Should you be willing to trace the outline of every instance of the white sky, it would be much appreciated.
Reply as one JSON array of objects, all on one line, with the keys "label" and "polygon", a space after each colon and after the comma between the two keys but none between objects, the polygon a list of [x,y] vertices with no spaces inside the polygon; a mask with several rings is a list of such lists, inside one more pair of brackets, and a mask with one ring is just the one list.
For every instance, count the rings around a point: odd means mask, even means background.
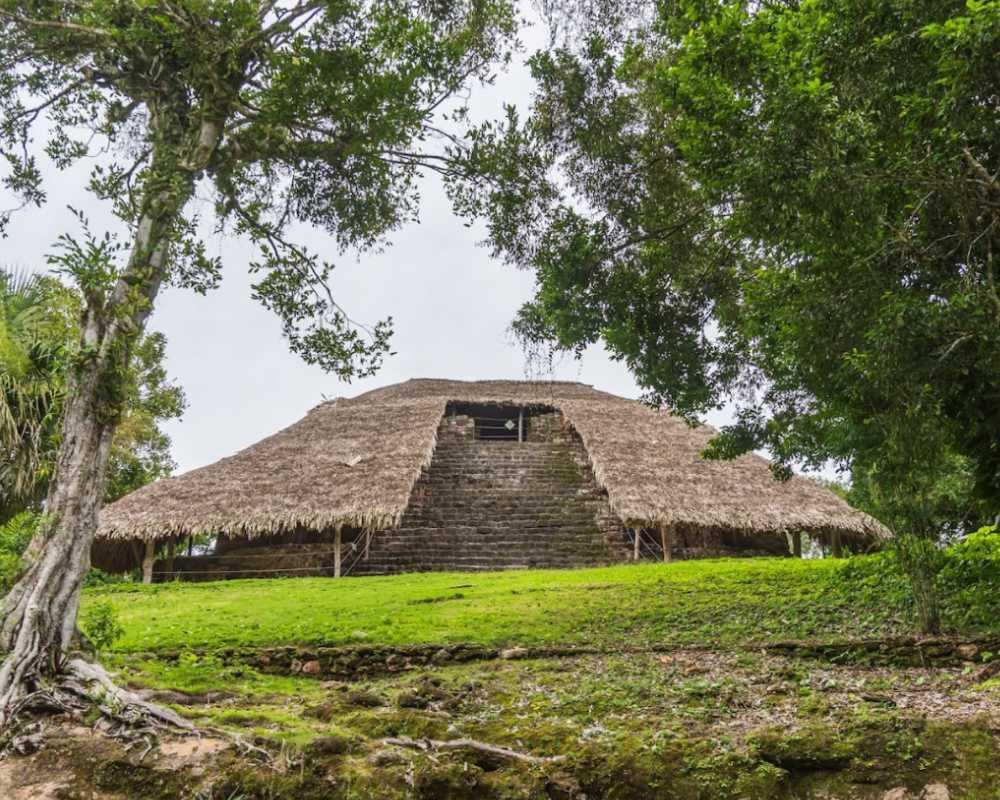
[{"label": "white sky", "polygon": [[[289,353],[275,317],[251,300],[246,264],[253,256],[247,243],[235,238],[212,238],[209,250],[221,254],[225,269],[222,287],[205,297],[173,288],[162,293],[148,327],[168,336],[167,369],[188,395],[189,407],[182,421],[167,425],[179,473],[220,459],[296,421],[325,397],[346,396],[414,377],[473,379],[541,377],[581,381],[628,398],[640,393],[624,366],[611,360],[601,348],[592,348],[581,361],[567,359],[550,374],[527,376],[524,354],[509,339],[507,328],[520,304],[532,295],[533,275],[494,262],[479,244],[484,237],[482,228],[468,228],[455,216],[435,177],[423,182],[421,221],[394,234],[385,252],[341,259],[331,282],[336,299],[356,319],[370,323],[390,315],[395,319],[394,355],[376,377],[345,384]],[[97,233],[109,222],[106,208],[83,190],[90,164],[63,174],[47,168],[50,202],[44,210],[25,210],[15,217],[8,240],[0,242],[0,264],[42,270],[58,235],[80,231],[67,206],[84,210]],[[494,87],[475,89],[471,98],[478,117],[498,116],[504,100],[526,108],[531,96],[531,80],[524,65],[525,52]],[[335,252],[329,237],[320,231],[300,226],[295,238],[316,252]],[[523,35],[529,50],[542,44],[540,28]],[[729,419],[722,411],[707,420],[718,425]],[[0,192],[0,208],[12,205]]]}]

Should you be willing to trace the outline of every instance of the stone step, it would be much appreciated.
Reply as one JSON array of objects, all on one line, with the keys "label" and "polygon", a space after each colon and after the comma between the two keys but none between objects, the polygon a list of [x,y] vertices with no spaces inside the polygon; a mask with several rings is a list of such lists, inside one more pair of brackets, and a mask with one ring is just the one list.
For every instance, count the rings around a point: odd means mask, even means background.
[{"label": "stone step", "polygon": [[[535,567],[568,567],[612,563],[628,556],[621,544],[622,528],[611,514],[606,493],[596,483],[581,441],[556,418],[532,425],[528,435],[550,437],[549,441],[485,442],[471,439],[471,421],[447,419],[439,427],[437,444],[430,464],[420,475],[398,529],[379,531],[372,537],[367,561],[349,547],[343,557],[344,568],[357,575],[444,570],[481,571]],[[332,540],[294,545],[254,546],[229,551],[213,563],[245,571],[245,575],[267,574],[269,568],[315,567],[315,574],[329,574],[334,557]]]}]

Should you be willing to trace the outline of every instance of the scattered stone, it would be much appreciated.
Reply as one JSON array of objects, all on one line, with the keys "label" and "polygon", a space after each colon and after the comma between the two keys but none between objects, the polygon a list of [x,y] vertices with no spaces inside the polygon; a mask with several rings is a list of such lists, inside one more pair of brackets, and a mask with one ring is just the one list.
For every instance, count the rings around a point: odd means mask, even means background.
[{"label": "scattered stone", "polygon": [[404,764],[408,760],[404,754],[398,750],[393,748],[382,748],[372,753],[368,759],[373,766],[384,767]]},{"label": "scattered stone", "polygon": [[977,645],[970,643],[958,645],[957,651],[959,655],[963,660],[970,661],[974,661],[980,653],[979,648]]},{"label": "scattered stone", "polygon": [[883,795],[882,800],[911,800],[911,796],[905,787],[896,787],[888,791]]},{"label": "scattered stone", "polygon": [[942,784],[932,784],[925,787],[920,797],[920,800],[950,800],[950,793],[946,785]]},{"label": "scattered stone", "polygon": [[297,659],[292,659],[289,669],[291,673],[296,674],[300,673],[304,663]]},{"label": "scattered stone", "polygon": [[434,653],[431,657],[431,662],[435,664],[441,664],[446,663],[451,660],[451,655],[447,649],[441,648]]},{"label": "scattered stone", "polygon": [[530,657],[530,652],[526,647],[516,646],[502,650],[500,654],[501,659],[508,660],[516,660]]},{"label": "scattered stone", "polygon": [[265,653],[259,656],[256,663],[260,666],[265,667],[269,666],[271,664],[271,660],[270,656]]},{"label": "scattered stone", "polygon": [[352,705],[372,708],[384,706],[385,702],[381,696],[373,692],[359,689],[357,689],[347,693],[345,697],[346,702]]},{"label": "scattered stone", "polygon": [[386,668],[392,672],[404,670],[408,665],[407,660],[400,655],[395,653],[393,653],[386,658],[385,663]]},{"label": "scattered stone", "polygon": [[317,675],[321,673],[322,669],[320,662],[317,660],[311,660],[302,664],[301,671],[303,674],[312,675]]}]

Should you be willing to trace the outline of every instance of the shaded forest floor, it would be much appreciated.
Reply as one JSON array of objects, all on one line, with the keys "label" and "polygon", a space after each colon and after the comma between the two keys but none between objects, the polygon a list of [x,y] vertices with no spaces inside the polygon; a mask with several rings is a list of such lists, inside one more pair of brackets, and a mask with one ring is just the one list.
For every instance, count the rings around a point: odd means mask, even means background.
[{"label": "shaded forest floor", "polygon": [[37,754],[0,763],[0,796],[15,798],[583,798],[975,798],[1000,798],[1000,680],[990,674],[999,639],[982,630],[959,639],[920,640],[894,600],[844,583],[836,562],[723,560],[585,570],[406,576],[349,580],[309,579],[110,588],[88,593],[87,604],[111,599],[127,633],[105,660],[124,682],[177,709],[205,731],[202,738],[165,741],[145,755],[90,732],[87,719],[52,721],[49,740]]}]

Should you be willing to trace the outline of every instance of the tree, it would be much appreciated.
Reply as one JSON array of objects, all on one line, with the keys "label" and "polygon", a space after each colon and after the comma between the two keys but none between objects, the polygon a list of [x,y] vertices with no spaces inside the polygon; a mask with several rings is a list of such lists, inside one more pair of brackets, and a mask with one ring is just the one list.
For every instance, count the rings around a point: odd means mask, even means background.
[{"label": "tree", "polygon": [[806,3],[750,3],[743,0],[675,0],[657,5],[655,22],[623,36],[592,27],[577,47],[556,47],[532,59],[539,88],[530,118],[480,130],[474,157],[482,170],[502,175],[507,192],[476,182],[455,187],[468,213],[486,216],[496,252],[537,273],[537,295],[520,312],[514,328],[529,346],[579,349],[601,338],[613,355],[625,361],[654,401],[694,415],[735,397],[738,419],[713,442],[708,454],[724,458],[767,447],[784,475],[794,462],[816,467],[830,460],[878,485],[882,515],[900,532],[934,535],[940,471],[924,467],[962,461],[978,519],[1000,510],[1000,323],[996,260],[1000,247],[1000,155],[996,134],[1000,3],[975,0],[816,0]]},{"label": "tree", "polygon": [[214,192],[216,220],[222,228],[249,237],[257,246],[255,297],[279,316],[293,351],[346,379],[375,371],[388,347],[390,320],[366,330],[353,323],[326,287],[332,265],[294,243],[289,228],[300,221],[327,230],[341,249],[370,247],[416,213],[415,176],[423,169],[446,173],[462,168],[436,144],[451,135],[441,127],[445,108],[462,120],[460,90],[504,55],[515,27],[512,9],[502,0],[461,0],[445,3],[416,0],[304,0],[282,3],[267,0],[101,0],[91,2],[0,0],[0,148],[8,165],[5,185],[32,206],[47,200],[38,164],[27,143],[46,124],[46,153],[63,168],[97,148],[101,154],[88,187],[109,204],[127,231],[127,238],[108,233],[64,237],[54,265],[75,280],[85,298],[80,345],[71,370],[56,469],[45,504],[51,521],[28,549],[37,558],[7,596],[0,621],[0,647],[7,652],[0,671],[0,712],[4,719],[38,674],[61,664],[74,636],[80,592],[115,430],[125,401],[127,364],[162,285],[169,283],[205,293],[220,279],[220,263],[207,254],[191,202],[199,186]]},{"label": "tree", "polygon": [[36,277],[0,270],[0,524],[39,499],[51,460],[53,440],[58,428],[57,408],[62,391],[60,372],[59,340],[64,334],[63,319],[55,303],[51,285]]},{"label": "tree", "polygon": [[[77,292],[51,277],[21,275],[0,270],[0,375],[3,427],[0,463],[0,525],[23,511],[40,512],[55,463],[66,385],[66,371],[74,356],[82,300]],[[183,391],[168,380],[163,364],[166,342],[161,333],[151,333],[140,337],[128,369],[122,418],[112,441],[104,502],[109,502],[173,471],[169,437],[159,428],[162,422],[180,417],[186,405]]]}]

